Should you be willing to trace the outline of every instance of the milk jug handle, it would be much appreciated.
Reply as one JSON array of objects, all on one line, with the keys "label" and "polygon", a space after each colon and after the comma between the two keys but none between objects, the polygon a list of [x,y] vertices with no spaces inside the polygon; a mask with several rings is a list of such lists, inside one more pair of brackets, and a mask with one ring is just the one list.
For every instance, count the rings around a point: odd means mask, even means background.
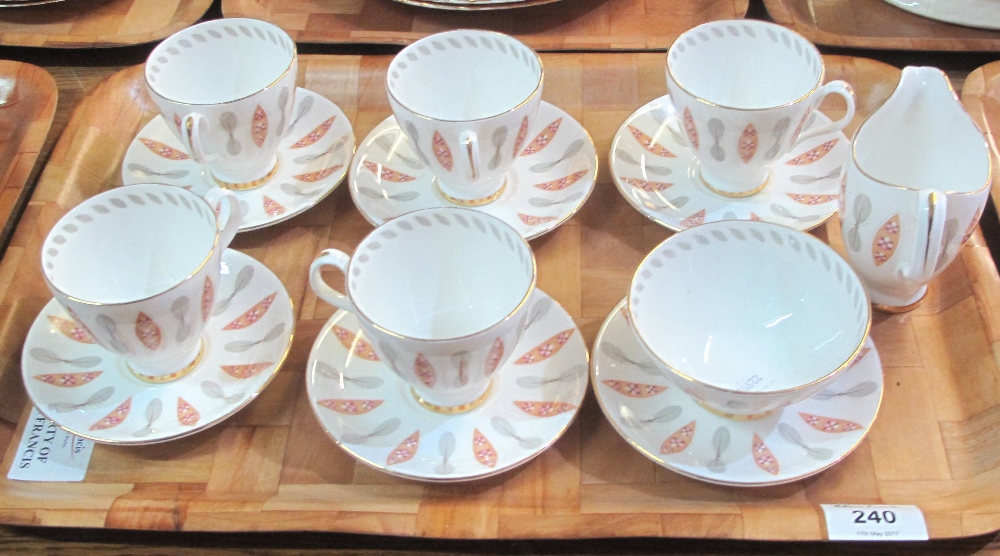
[{"label": "milk jug handle", "polygon": [[936,191],[927,189],[919,191],[917,219],[918,227],[913,256],[910,260],[914,261],[913,266],[908,269],[899,269],[906,274],[906,279],[921,283],[929,282],[933,278],[940,258],[944,253],[943,237],[947,212],[947,200],[946,196]]},{"label": "milk jug handle", "polygon": [[798,138],[793,138],[793,145],[797,145],[803,141],[817,136],[842,130],[851,122],[855,114],[855,98],[852,86],[843,80],[834,80],[822,86],[816,93],[817,100],[815,106],[818,107],[824,98],[831,94],[838,94],[844,98],[846,105],[846,112],[844,116],[836,121],[814,127],[800,134]]}]

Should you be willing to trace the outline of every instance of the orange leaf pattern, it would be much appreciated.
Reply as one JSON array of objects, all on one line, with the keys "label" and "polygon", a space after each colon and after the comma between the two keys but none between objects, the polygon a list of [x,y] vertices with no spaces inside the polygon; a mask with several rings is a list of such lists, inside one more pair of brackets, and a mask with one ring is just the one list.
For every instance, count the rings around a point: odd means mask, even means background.
[{"label": "orange leaf pattern", "polygon": [[665,148],[657,143],[649,136],[639,129],[629,124],[628,127],[633,136],[642,147],[649,152],[655,155],[663,157],[675,157],[675,155]]},{"label": "orange leaf pattern", "polygon": [[788,197],[801,204],[808,205],[815,205],[827,203],[838,199],[839,195],[835,194],[827,195],[817,195],[801,194],[787,193]]},{"label": "orange leaf pattern", "polygon": [[435,131],[432,140],[432,148],[435,156],[438,161],[445,170],[450,172],[453,167],[453,158],[449,147],[444,139],[438,131]]},{"label": "orange leaf pattern", "polygon": [[629,185],[648,192],[657,192],[662,191],[672,186],[673,183],[656,182],[633,178],[621,177],[620,179]]},{"label": "orange leaf pattern", "polygon": [[603,384],[624,395],[633,398],[648,398],[659,394],[668,389],[666,386],[654,385],[618,380],[608,379],[602,381]]},{"label": "orange leaf pattern", "polygon": [[494,342],[487,357],[484,371],[486,376],[491,376],[499,366],[503,358],[505,351],[505,347],[502,338],[498,337]]},{"label": "orange leaf pattern", "polygon": [[805,165],[813,163],[825,157],[833,148],[839,140],[839,137],[826,142],[790,160],[785,164],[790,165]]},{"label": "orange leaf pattern", "polygon": [[692,146],[695,150],[699,150],[699,139],[697,129],[690,111],[689,108],[685,108],[683,114],[683,125],[687,136]]},{"label": "orange leaf pattern", "polygon": [[558,191],[566,188],[572,185],[589,172],[589,170],[583,170],[559,179],[535,185],[534,187],[549,191]]},{"label": "orange leaf pattern", "polygon": [[317,182],[330,176],[342,168],[343,164],[338,164],[331,167],[314,172],[296,175],[292,176],[297,180],[309,183]]},{"label": "orange leaf pattern", "polygon": [[50,385],[61,387],[68,387],[70,388],[84,385],[90,382],[104,371],[89,371],[91,372],[69,373],[57,373],[34,375],[33,378]]},{"label": "orange leaf pattern", "polygon": [[147,315],[143,312],[139,312],[135,326],[135,333],[137,337],[147,349],[154,351],[160,347],[162,338],[160,327]]},{"label": "orange leaf pattern", "polygon": [[277,291],[266,297],[249,309],[243,314],[224,327],[223,330],[237,330],[247,328],[261,319],[266,313],[276,297]]},{"label": "orange leaf pattern", "polygon": [[286,210],[283,206],[264,194],[263,199],[263,206],[266,214],[273,217],[280,215],[286,212]]},{"label": "orange leaf pattern", "polygon": [[518,213],[520,220],[527,225],[532,226],[557,220],[557,217],[545,216],[535,216],[522,213]]},{"label": "orange leaf pattern", "polygon": [[687,228],[696,226],[700,225],[704,223],[707,210],[703,209],[682,220],[680,223],[681,226]]},{"label": "orange leaf pattern", "polygon": [[750,215],[750,220],[753,221],[761,221],[762,219],[755,213],[751,212]]},{"label": "orange leaf pattern", "polygon": [[546,360],[556,354],[568,341],[574,332],[576,328],[570,328],[555,335],[543,342],[533,349],[526,353],[517,360],[515,364],[531,364]]},{"label": "orange leaf pattern", "polygon": [[524,412],[535,417],[552,417],[576,409],[575,405],[564,402],[546,402],[524,401],[514,401],[515,405]]},{"label": "orange leaf pattern", "polygon": [[340,399],[327,399],[316,402],[321,406],[343,414],[354,415],[359,415],[367,413],[380,406],[384,400],[362,400]]},{"label": "orange leaf pattern", "polygon": [[157,141],[150,139],[140,138],[139,141],[155,154],[169,160],[186,160],[190,158],[187,154],[179,150],[175,149]]},{"label": "orange leaf pattern", "polygon": [[558,118],[541,131],[530,144],[527,145],[521,153],[521,156],[526,156],[539,152],[549,144],[555,136],[561,124],[562,118]]},{"label": "orange leaf pattern", "polygon": [[200,418],[200,414],[192,405],[182,398],[178,396],[176,412],[178,421],[183,425],[190,426],[196,425]]},{"label": "orange leaf pattern", "polygon": [[261,148],[266,139],[268,128],[268,121],[266,113],[260,105],[258,105],[253,116],[251,134],[253,141],[257,146],[259,148]]},{"label": "orange leaf pattern", "polygon": [[102,430],[115,427],[125,420],[129,413],[131,405],[131,398],[127,398],[124,402],[114,409],[107,415],[90,427],[90,430]]},{"label": "orange leaf pattern", "polygon": [[430,362],[422,353],[418,353],[414,363],[414,373],[423,384],[429,388],[433,388],[436,382],[436,371]]},{"label": "orange leaf pattern", "polygon": [[496,465],[498,458],[497,452],[487,437],[476,428],[473,433],[473,446],[474,456],[479,463],[485,466],[492,468]]},{"label": "orange leaf pattern", "polygon": [[355,334],[335,324],[332,329],[333,332],[343,346],[349,351],[353,350],[354,354],[368,361],[380,361],[371,344],[360,338],[356,338]]},{"label": "orange leaf pattern", "polygon": [[820,416],[799,412],[799,416],[811,427],[821,432],[832,433],[836,433],[849,432],[862,429],[860,424],[847,420]]},{"label": "orange leaf pattern", "polygon": [[690,444],[696,429],[696,421],[692,421],[685,425],[666,438],[659,449],[662,454],[671,454],[678,453],[686,449]]},{"label": "orange leaf pattern", "polygon": [[526,115],[522,120],[517,136],[514,143],[513,156],[517,156],[527,137],[529,130],[529,123]]},{"label": "orange leaf pattern", "polygon": [[394,465],[406,462],[414,457],[419,447],[420,437],[420,431],[418,430],[402,441],[389,455],[386,461],[387,465]]},{"label": "orange leaf pattern", "polygon": [[809,118],[811,111],[807,111],[803,116],[793,133],[791,137],[791,142],[794,144],[797,140],[800,134],[804,128]]},{"label": "orange leaf pattern", "polygon": [[180,131],[182,127],[182,121],[180,117],[176,114],[174,114],[173,118],[174,124],[177,128]]},{"label": "orange leaf pattern", "polygon": [[384,180],[397,183],[404,182],[413,181],[415,177],[391,169],[385,166],[369,161],[364,161],[362,165],[373,174]]},{"label": "orange leaf pattern", "polygon": [[897,249],[901,230],[900,217],[896,213],[878,229],[872,242],[872,255],[876,266],[880,266],[889,260]]},{"label": "orange leaf pattern", "polygon": [[93,344],[94,342],[90,335],[84,327],[78,325],[75,321],[55,316],[49,315],[48,317],[50,321],[62,334],[71,339],[78,342],[88,344]]},{"label": "orange leaf pattern", "polygon": [[220,365],[222,371],[236,379],[246,379],[255,376],[272,365],[272,362],[263,362],[258,363],[235,365]]},{"label": "orange leaf pattern", "polygon": [[333,116],[319,125],[305,136],[291,146],[290,149],[296,149],[306,147],[312,145],[322,138],[329,130],[332,126],[337,116]]},{"label": "orange leaf pattern", "polygon": [[753,438],[752,449],[752,457],[759,468],[773,475],[778,475],[780,469],[778,461],[760,437],[755,433]]},{"label": "orange leaf pattern", "polygon": [[206,276],[205,283],[203,287],[203,293],[201,301],[201,314],[203,322],[207,322],[214,302],[214,285],[211,280],[211,278]]},{"label": "orange leaf pattern", "polygon": [[748,163],[756,153],[759,143],[759,137],[752,123],[747,125],[741,134],[738,144],[738,154],[744,163]]}]

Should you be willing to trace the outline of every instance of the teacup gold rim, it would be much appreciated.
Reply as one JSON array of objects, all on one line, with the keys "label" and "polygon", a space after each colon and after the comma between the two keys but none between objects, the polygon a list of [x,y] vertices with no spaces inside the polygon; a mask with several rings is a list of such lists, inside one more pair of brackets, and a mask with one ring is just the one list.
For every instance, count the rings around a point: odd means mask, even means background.
[{"label": "teacup gold rim", "polygon": [[[863,169],[857,154],[857,144],[864,127],[878,111],[878,108],[863,119],[855,131],[850,143],[853,166],[866,178],[880,185],[902,190],[917,192],[924,188],[915,188],[882,180],[871,175]],[[972,196],[981,194],[990,186],[993,180],[992,176],[994,163],[992,154],[988,143],[982,136],[982,132],[971,117],[972,124],[982,139],[982,144],[987,156],[987,173],[985,181],[982,186],[977,189],[969,191],[959,191],[951,190],[945,191],[933,190],[944,195],[965,195]],[[961,102],[949,78],[945,80],[946,84],[956,102]],[[946,74],[937,68],[933,68],[946,77]]]},{"label": "teacup gold rim", "polygon": [[[836,459],[821,467],[804,475],[776,481],[757,481],[749,482],[721,481],[710,479],[705,476],[694,474],[673,465],[668,461],[649,451],[619,426],[618,422],[613,417],[614,413],[609,410],[604,398],[598,391],[596,387],[598,379],[596,364],[596,360],[592,360],[590,368],[590,379],[597,394],[595,397],[601,410],[618,434],[631,446],[644,456],[654,462],[669,470],[689,478],[721,486],[752,487],[760,487],[773,486],[790,483],[805,479],[825,471],[847,458],[867,437],[879,414],[884,397],[884,377],[883,386],[879,390],[879,399],[872,419],[857,440]],[[595,338],[594,347],[599,345],[615,315],[627,306],[627,295],[615,307],[601,326]],[[637,334],[632,328],[632,333],[638,338]],[[690,395],[680,392],[693,400]]]},{"label": "teacup gold rim", "polygon": [[758,397],[793,393],[813,387],[832,378],[851,363],[860,352],[869,336],[872,322],[872,310],[869,296],[862,283],[853,268],[841,255],[817,238],[812,235],[778,223],[759,221],[727,221],[723,220],[693,227],[677,233],[654,247],[643,259],[637,267],[629,284],[628,293],[626,297],[629,314],[634,315],[632,308],[632,295],[636,278],[645,267],[648,261],[657,251],[676,238],[685,236],[687,232],[701,228],[737,223],[749,226],[765,226],[776,227],[809,237],[802,240],[812,242],[830,254],[840,259],[857,280],[856,285],[861,291],[864,298],[862,306],[866,313],[866,322],[864,331],[852,353],[839,365],[822,376],[804,384],[782,389],[758,391],[743,391],[724,387],[696,380],[665,361],[649,344],[642,336],[635,324],[631,325],[636,337],[647,352],[666,368],[679,378],[690,384],[708,388],[718,392],[743,396]]},{"label": "teacup gold rim", "polygon": [[[782,104],[763,107],[750,108],[731,106],[707,100],[698,95],[693,93],[678,80],[671,67],[669,53],[673,46],[700,29],[717,26],[728,21],[716,21],[704,23],[691,29],[680,35],[671,46],[666,55],[665,67],[669,80],[676,84],[678,88],[698,102],[709,106],[744,112],[760,112],[793,106],[803,101],[815,93],[823,84],[825,77],[825,62],[817,47],[810,41],[803,37],[807,46],[813,53],[819,61],[820,67],[820,72],[817,80],[809,91],[796,99]],[[801,35],[779,25],[768,22],[756,20],[731,20],[727,22],[737,21],[741,24],[749,24],[764,28],[769,27]]]},{"label": "teacup gold rim", "polygon": [[[119,302],[103,302],[84,300],[71,295],[54,284],[49,275],[49,271],[43,264],[43,277],[50,288],[58,293],[67,300],[82,305],[96,307],[121,307],[144,302],[172,291],[185,284],[201,271],[218,250],[220,236],[222,231],[219,227],[219,218],[214,209],[204,198],[186,189],[168,184],[151,183],[127,185],[121,187],[131,187],[151,185],[171,188],[171,192],[176,192],[191,196],[206,205],[208,209],[215,217],[216,227],[212,245],[204,259],[199,263],[195,269],[186,275],[176,283],[163,290],[139,299]],[[82,205],[81,204],[69,211],[59,219],[50,231],[43,245],[47,245],[49,237],[58,227],[66,217]],[[107,190],[101,194],[115,190],[116,188]],[[84,201],[88,202],[97,196]]]},{"label": "teacup gold rim", "polygon": [[[352,294],[350,286],[350,280],[345,280],[345,292],[353,307],[355,315],[364,321],[364,323],[381,333],[396,339],[424,342],[431,344],[441,344],[464,340],[487,333],[507,322],[516,314],[521,311],[531,298],[536,290],[537,278],[537,262],[533,251],[527,241],[511,226],[502,220],[490,214],[462,207],[430,207],[403,214],[399,218],[440,211],[452,212],[457,211],[466,211],[492,219],[508,229],[519,238],[531,258],[532,276],[524,295],[517,305],[504,316],[488,326],[477,331],[459,336],[448,338],[424,338],[406,335],[395,332],[375,323],[361,308]],[[368,234],[359,244],[355,252],[367,243],[382,228],[380,226]],[[351,256],[344,276],[350,276],[350,272],[356,260]]]},{"label": "teacup gold rim", "polygon": [[[573,425],[580,413],[580,406],[575,410],[572,416],[564,426],[554,433],[549,441],[538,448],[535,453],[511,466],[486,473],[451,479],[439,479],[431,477],[416,476],[399,472],[389,467],[378,464],[354,450],[347,444],[341,441],[326,424],[316,404],[310,399],[310,406],[321,427],[330,439],[339,447],[360,462],[371,468],[393,476],[430,484],[440,484],[461,483],[488,478],[513,470],[526,464],[545,452],[563,436],[569,428]],[[338,319],[336,314],[331,316],[314,342],[307,365],[306,385],[308,398],[316,397],[312,392],[314,381],[312,377],[314,373],[313,355],[320,344],[332,331],[332,327]],[[589,349],[584,341],[583,350],[586,364],[588,369],[592,367],[592,360]],[[589,373],[584,388],[584,400],[589,387]],[[459,419],[468,417],[461,415],[455,415],[450,418]]]},{"label": "teacup gold rim", "polygon": [[165,48],[170,37],[159,44],[152,50],[144,65],[144,79],[148,89],[161,98],[177,105],[198,107],[231,105],[240,102],[271,88],[284,79],[296,64],[298,59],[297,45],[283,29],[269,22],[248,18],[226,18],[206,21],[179,31],[174,35],[190,32],[202,27],[216,26],[222,22],[237,23],[243,21],[253,22],[255,24],[263,24],[287,38],[292,47],[289,63],[279,76],[270,83],[253,92],[236,99],[219,102],[188,102],[177,100],[163,94],[150,82],[147,67],[151,59]]},{"label": "teacup gold rim", "polygon": [[521,41],[512,36],[497,32],[480,29],[458,29],[440,33],[425,37],[407,46],[395,56],[390,64],[390,70],[393,62],[400,56],[434,37],[442,35],[463,32],[468,32],[500,36],[511,39],[520,44],[532,54],[539,65],[539,73],[538,80],[532,92],[515,106],[509,109],[491,115],[470,119],[452,119],[432,117],[416,111],[398,99],[386,80],[386,91],[391,100],[411,114],[423,120],[434,122],[459,123],[470,123],[481,122],[515,112],[531,102],[539,96],[544,83],[545,68],[539,53],[526,45]]},{"label": "teacup gold rim", "polygon": [[[112,440],[91,435],[71,429],[61,424],[45,412],[44,408],[38,407],[39,411],[47,418],[55,423],[64,430],[77,436],[103,444],[114,445],[125,445],[136,446],[157,444],[181,439],[206,430],[233,416],[256,399],[260,394],[275,378],[289,355],[293,342],[296,324],[294,317],[291,322],[291,330],[283,353],[275,365],[271,375],[252,393],[248,393],[244,401],[235,406],[232,411],[222,415],[202,426],[193,428],[178,435],[149,441],[134,441]],[[285,289],[285,294],[290,305],[292,315],[295,315],[293,300]],[[149,384],[148,388],[154,388],[160,385]]]}]

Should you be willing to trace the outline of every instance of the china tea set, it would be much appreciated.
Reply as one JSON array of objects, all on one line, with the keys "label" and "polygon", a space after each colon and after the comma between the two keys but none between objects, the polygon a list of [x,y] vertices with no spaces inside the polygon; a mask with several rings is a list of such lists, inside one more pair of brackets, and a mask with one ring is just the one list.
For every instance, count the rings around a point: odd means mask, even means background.
[{"label": "china tea set", "polygon": [[[308,281],[318,298],[338,309],[318,334],[306,365],[307,397],[319,423],[339,446],[367,465],[407,478],[446,483],[503,473],[539,455],[570,427],[591,382],[604,415],[627,442],[662,466],[692,478],[724,485],[774,485],[813,475],[844,459],[870,430],[883,396],[882,369],[870,332],[873,308],[905,312],[920,303],[929,282],[953,260],[982,215],[992,171],[987,145],[938,69],[906,67],[895,93],[848,138],[841,131],[854,118],[854,91],[843,81],[824,82],[823,60],[812,43],[783,27],[759,21],[718,21],[681,34],[666,56],[667,94],[640,108],[621,125],[610,148],[611,176],[625,199],[643,215],[677,232],[650,251],[633,275],[626,297],[605,319],[590,354],[577,326],[564,308],[537,287],[536,257],[527,241],[559,226],[583,205],[595,184],[598,161],[594,143],[574,117],[541,99],[545,72],[537,54],[509,35],[463,29],[431,35],[403,49],[387,68],[386,91],[393,113],[357,145],[347,116],[327,98],[295,85],[298,52],[286,32],[258,20],[228,19],[197,24],[168,38],[152,52],[145,68],[148,92],[162,112],[138,133],[122,161],[123,186],[88,199],[59,219],[44,243],[40,262],[54,297],[30,328],[21,360],[25,385],[36,406],[63,428],[98,442],[139,445],[179,438],[221,422],[255,399],[274,377],[290,349],[295,320],[291,298],[279,279],[263,263],[227,247],[238,232],[269,226],[310,209],[347,177],[354,204],[375,227],[350,254],[327,248],[311,264]],[[808,232],[835,212],[840,213],[846,258]],[[845,115],[833,122],[817,109],[830,94],[843,98]],[[343,275],[342,289],[331,286],[332,271]]]}]

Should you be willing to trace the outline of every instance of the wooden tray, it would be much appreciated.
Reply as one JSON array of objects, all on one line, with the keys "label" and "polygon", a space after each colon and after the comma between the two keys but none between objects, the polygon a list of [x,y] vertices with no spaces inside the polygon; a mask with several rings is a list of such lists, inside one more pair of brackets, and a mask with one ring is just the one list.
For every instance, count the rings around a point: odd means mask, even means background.
[{"label": "wooden tray", "polygon": [[[965,107],[984,133],[992,151],[996,154],[997,144],[996,133],[1000,131],[1000,62],[992,62],[976,69],[967,76],[962,86],[961,97]],[[993,173],[993,182],[991,186],[991,196],[995,206],[1000,206],[1000,166],[994,164]]]},{"label": "wooden tray", "polygon": [[475,12],[446,11],[403,4],[392,0],[298,0],[294,2],[279,0],[223,0],[222,9],[225,17],[249,17],[269,21],[283,28],[298,42],[329,43],[408,44],[432,33],[459,28],[488,29],[514,35],[534,49],[546,51],[579,50],[666,50],[679,34],[699,24],[713,20],[743,18],[747,12],[749,0],[565,0],[540,6]]},{"label": "wooden tray", "polygon": [[16,215],[26,199],[21,198],[26,194],[25,185],[34,182],[40,168],[36,170],[35,165],[52,123],[57,103],[58,93],[55,81],[51,75],[42,68],[20,62],[0,60],[0,79],[14,78],[14,90],[9,99],[9,104],[0,108],[0,222],[4,223],[0,235],[0,254],[7,244],[16,224]]},{"label": "wooden tray", "polygon": [[[325,436],[307,404],[303,376],[310,346],[333,308],[317,300],[306,283],[309,261],[328,245],[350,251],[370,229],[342,187],[319,206],[278,226],[240,235],[235,245],[277,271],[293,298],[299,318],[292,352],[278,376],[258,400],[226,423],[186,439],[147,447],[97,447],[84,483],[22,483],[0,479],[0,522],[37,525],[179,530],[313,530],[456,538],[549,538],[651,536],[768,539],[825,539],[819,503],[919,504],[934,538],[979,534],[1000,529],[1000,445],[994,432],[1000,425],[1000,382],[996,357],[1000,335],[1000,279],[979,231],[954,264],[933,285],[927,301],[910,315],[876,317],[873,331],[887,375],[882,413],[867,440],[846,460],[819,476],[790,485],[746,490],[718,487],[692,481],[661,468],[630,448],[607,423],[591,395],[586,399],[578,419],[561,440],[531,463],[493,478],[459,485],[426,485],[387,476],[356,462]],[[0,469],[5,472],[13,461],[27,412],[18,361],[26,330],[50,296],[40,276],[39,245],[57,218],[83,199],[118,184],[121,157],[137,130],[156,113],[144,91],[140,66],[113,75],[84,98],[55,149],[0,268],[0,446],[7,446]],[[598,186],[581,212],[556,231],[532,242],[539,264],[539,285],[570,311],[590,345],[603,319],[625,294],[630,275],[646,252],[671,233],[642,217],[623,200],[602,164]],[[665,92],[662,54],[546,54],[546,99],[569,112],[588,129],[604,158],[616,128],[634,109]],[[384,76],[390,57],[302,57],[300,84],[335,100],[353,122],[360,138],[391,112],[384,94]],[[899,70],[871,60],[827,56],[829,79],[846,78],[858,91],[858,123],[894,89]],[[841,248],[836,221],[817,231]]]},{"label": "wooden tray", "polygon": [[932,20],[905,11],[880,0],[764,0],[768,13],[774,21],[798,32],[817,44],[846,47],[910,50],[973,51],[1000,51],[1000,32],[960,26]]},{"label": "wooden tray", "polygon": [[31,7],[6,8],[0,9],[0,45],[61,48],[84,47],[107,47],[139,44],[161,39],[196,22],[206,13],[213,0],[67,0],[62,2]]}]

